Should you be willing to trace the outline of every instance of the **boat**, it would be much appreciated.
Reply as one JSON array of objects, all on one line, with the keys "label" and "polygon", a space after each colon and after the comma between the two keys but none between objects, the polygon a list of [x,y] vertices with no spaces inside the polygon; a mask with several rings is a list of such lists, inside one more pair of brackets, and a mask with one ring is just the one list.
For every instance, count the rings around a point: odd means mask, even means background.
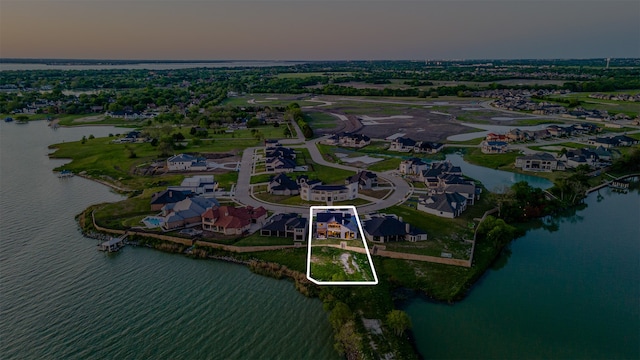
[{"label": "boat", "polygon": [[62,170],[62,171],[58,173],[58,177],[61,178],[72,177],[75,175],[69,170]]}]

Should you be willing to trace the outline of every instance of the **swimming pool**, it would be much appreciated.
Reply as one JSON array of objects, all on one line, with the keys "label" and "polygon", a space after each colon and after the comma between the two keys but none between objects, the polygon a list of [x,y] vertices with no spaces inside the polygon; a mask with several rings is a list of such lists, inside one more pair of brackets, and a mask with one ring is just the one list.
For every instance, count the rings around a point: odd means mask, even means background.
[{"label": "swimming pool", "polygon": [[160,227],[163,222],[163,218],[162,217],[152,216],[148,216],[141,220],[141,222],[148,228],[155,228]]}]

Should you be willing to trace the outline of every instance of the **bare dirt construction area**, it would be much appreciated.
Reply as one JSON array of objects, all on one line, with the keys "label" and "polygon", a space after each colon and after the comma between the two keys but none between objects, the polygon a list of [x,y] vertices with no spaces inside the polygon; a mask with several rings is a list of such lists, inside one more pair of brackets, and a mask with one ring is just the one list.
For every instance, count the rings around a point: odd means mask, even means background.
[{"label": "bare dirt construction area", "polygon": [[99,114],[101,115],[96,115],[84,117],[73,120],[74,123],[92,123],[104,120],[105,119],[105,115],[103,114]]},{"label": "bare dirt construction area", "polygon": [[317,129],[316,134],[325,134],[343,131],[349,131],[366,135],[374,139],[384,139],[402,136],[409,137],[418,141],[425,141],[444,142],[449,136],[459,134],[477,132],[477,129],[464,125],[463,122],[472,123],[502,125],[508,125],[507,121],[517,122],[528,117],[510,113],[508,121],[504,116],[508,115],[499,110],[488,107],[482,104],[480,99],[475,98],[469,99],[464,98],[448,97],[428,99],[408,98],[378,98],[374,97],[364,98],[360,97],[356,98],[323,96],[315,98],[332,103],[321,108],[313,108],[313,110],[338,116],[342,118],[335,128]]}]

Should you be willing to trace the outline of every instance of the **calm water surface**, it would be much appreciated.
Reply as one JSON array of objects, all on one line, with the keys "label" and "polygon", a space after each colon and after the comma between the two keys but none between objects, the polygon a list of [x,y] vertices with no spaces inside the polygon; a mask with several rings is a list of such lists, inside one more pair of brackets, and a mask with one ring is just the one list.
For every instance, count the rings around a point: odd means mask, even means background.
[{"label": "calm water surface", "polygon": [[533,187],[547,189],[553,186],[552,182],[544,178],[536,176],[513,173],[505,171],[497,170],[471,164],[465,161],[461,155],[457,154],[447,154],[445,158],[455,165],[460,167],[462,171],[465,175],[482,182],[486,189],[493,192],[501,190],[505,186],[509,187],[518,182],[522,181],[526,181]]},{"label": "calm water surface", "polygon": [[124,131],[111,127],[87,127],[52,130],[41,121],[22,125],[1,122],[0,129],[0,359],[78,359],[97,358],[120,359],[160,359],[229,358],[292,359],[297,358],[336,359],[331,331],[320,301],[306,298],[295,291],[292,283],[254,275],[246,267],[217,261],[197,260],[144,248],[128,247],[118,254],[107,255],[96,250],[96,241],[84,238],[78,231],[73,217],[90,204],[122,199],[102,185],[77,177],[59,180],[51,170],[65,161],[49,160],[47,144],[76,140],[88,135],[103,136]]},{"label": "calm water surface", "polygon": [[493,359],[640,359],[640,196],[637,192],[624,195],[612,193],[605,189],[600,199],[595,193],[587,198],[588,207],[571,218],[563,219],[557,231],[551,232],[541,229],[533,230],[511,244],[511,254],[501,258],[497,265],[500,269],[490,270],[463,301],[454,305],[438,304],[415,298],[405,309],[411,316],[418,348],[425,358],[460,359],[488,358]]}]

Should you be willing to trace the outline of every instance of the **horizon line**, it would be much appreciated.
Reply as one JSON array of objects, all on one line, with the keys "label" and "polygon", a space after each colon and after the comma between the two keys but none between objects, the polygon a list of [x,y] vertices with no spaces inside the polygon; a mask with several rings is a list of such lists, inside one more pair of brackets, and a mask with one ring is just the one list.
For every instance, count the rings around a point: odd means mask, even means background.
[{"label": "horizon line", "polygon": [[157,63],[162,62],[185,63],[213,63],[236,62],[366,62],[399,61],[421,62],[430,61],[485,61],[489,60],[498,61],[536,60],[541,61],[574,60],[589,60],[640,59],[640,57],[574,57],[552,58],[530,58],[526,57],[518,58],[436,58],[414,59],[317,59],[313,60],[291,59],[147,59],[141,58],[137,59],[81,58],[41,58],[27,57],[23,58],[19,57],[0,57],[0,62],[21,62],[66,61],[76,61],[95,62],[99,61],[122,62],[152,62]]}]

